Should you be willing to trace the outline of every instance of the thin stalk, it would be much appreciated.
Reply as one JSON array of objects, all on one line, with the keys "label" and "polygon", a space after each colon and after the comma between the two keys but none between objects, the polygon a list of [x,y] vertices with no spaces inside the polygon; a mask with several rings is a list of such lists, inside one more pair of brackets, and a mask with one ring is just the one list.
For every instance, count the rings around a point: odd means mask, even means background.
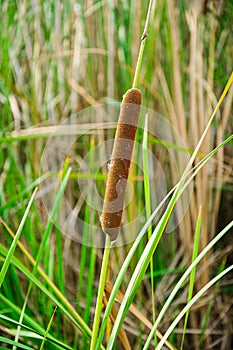
[{"label": "thin stalk", "polygon": [[[145,125],[143,139],[143,147],[142,145],[143,153],[143,160],[144,182],[145,202],[146,212],[146,219],[148,220],[151,214],[151,204],[150,189],[149,176],[148,155],[148,114],[146,114],[145,119]],[[154,269],[153,262],[153,256],[150,261],[150,265],[151,285],[152,309],[152,313],[153,323],[155,322],[156,318],[155,310],[154,279],[153,273]],[[152,235],[152,223],[148,228],[148,239],[149,241]],[[156,336],[155,338],[155,344],[156,342]]]},{"label": "thin stalk", "polygon": [[[198,350],[204,349],[203,348],[203,342],[209,335],[214,327],[215,323],[218,319],[213,323],[210,325],[212,326],[207,329],[207,326],[209,322],[210,313],[213,306],[216,301],[216,300],[215,296],[218,289],[219,289],[220,279],[216,284],[212,294],[213,294],[213,296],[209,303],[205,314],[202,323],[201,331],[199,339],[198,348]],[[225,267],[226,263],[226,260],[225,257],[219,269],[218,270],[219,273],[223,271]]]},{"label": "thin stalk", "polygon": [[[192,263],[194,262],[197,257],[198,253],[198,247],[201,229],[201,208],[200,206],[196,226],[196,227],[194,239],[193,253],[192,258]],[[195,277],[196,267],[191,271],[190,277],[190,281],[188,294],[188,298],[187,302],[189,303],[192,297],[193,293],[194,285],[195,281]],[[189,314],[189,310],[188,310],[185,316],[182,338],[180,349],[181,350],[183,349],[185,335],[188,321]]]},{"label": "thin stalk", "polygon": [[1,288],[1,287],[7,272],[10,264],[12,260],[12,258],[16,248],[26,220],[28,216],[29,212],[37,191],[37,188],[36,188],[33,193],[31,197],[29,202],[22,219],[15,236],[10,247],[7,255],[0,272],[0,290]]},{"label": "thin stalk", "polygon": [[56,306],[51,317],[47,328],[43,339],[40,347],[40,350],[43,350],[44,346],[46,340],[50,329],[52,325],[52,321],[53,322],[57,307]]},{"label": "thin stalk", "polygon": [[101,270],[98,292],[96,305],[95,314],[93,326],[93,330],[90,348],[90,350],[94,350],[95,348],[98,333],[99,329],[100,318],[101,314],[103,297],[107,271],[108,265],[109,256],[111,247],[111,243],[110,236],[106,235],[105,247],[104,252]]},{"label": "thin stalk", "polygon": [[153,0],[150,0],[149,6],[148,9],[147,16],[145,24],[144,31],[141,38],[141,42],[140,46],[139,51],[134,77],[132,88],[136,88],[138,84],[141,67],[144,50],[146,40],[148,35],[148,31],[149,21],[153,3]]}]

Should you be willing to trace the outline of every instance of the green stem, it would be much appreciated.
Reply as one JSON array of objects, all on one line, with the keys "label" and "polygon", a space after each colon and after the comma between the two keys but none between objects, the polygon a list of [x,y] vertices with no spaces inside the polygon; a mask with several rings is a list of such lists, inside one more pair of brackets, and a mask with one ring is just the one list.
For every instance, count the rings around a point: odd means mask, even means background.
[{"label": "green stem", "polygon": [[[146,217],[147,221],[151,215],[151,204],[150,189],[149,176],[148,155],[148,114],[146,114],[145,119],[142,150],[143,165],[144,179],[144,187],[145,201]],[[151,290],[152,308],[152,316],[153,322],[154,324],[156,320],[155,305],[154,281],[154,275],[153,277],[154,270],[153,255],[150,261],[151,286]],[[150,224],[148,228],[148,242],[151,238],[152,234],[152,224]],[[155,340],[154,338],[155,346],[157,343],[157,339],[155,334]]]},{"label": "green stem", "polygon": [[[106,240],[104,253],[101,270],[97,299],[93,327],[92,339],[91,340],[90,350],[94,350],[95,349],[99,327],[101,313],[102,307],[102,303],[107,270],[111,244],[110,236],[106,235]],[[147,37],[147,33],[149,24],[149,20],[152,8],[153,0],[150,0],[143,34],[141,40],[137,62],[134,77],[133,83],[132,87],[135,88],[138,84],[139,77],[142,61],[145,43]]]},{"label": "green stem", "polygon": [[91,341],[90,350],[94,350],[95,348],[98,333],[99,329],[100,318],[101,314],[103,297],[105,284],[109,257],[111,245],[110,235],[106,235],[106,239],[104,252],[101,270],[99,284],[97,299],[95,313],[93,327],[92,337]]},{"label": "green stem", "polygon": [[141,43],[140,45],[138,57],[135,71],[134,76],[133,85],[132,83],[132,88],[136,88],[138,84],[140,71],[141,67],[144,50],[145,44],[148,34],[148,32],[149,20],[152,8],[153,0],[150,0],[149,6],[148,9],[147,16],[145,24],[144,31],[141,38]]}]

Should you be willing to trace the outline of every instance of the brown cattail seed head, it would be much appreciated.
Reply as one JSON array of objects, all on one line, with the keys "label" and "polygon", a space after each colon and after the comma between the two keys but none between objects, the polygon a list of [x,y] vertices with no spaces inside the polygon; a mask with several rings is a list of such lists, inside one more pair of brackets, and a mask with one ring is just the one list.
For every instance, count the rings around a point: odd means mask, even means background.
[{"label": "brown cattail seed head", "polygon": [[103,231],[110,236],[112,242],[117,239],[120,227],[124,205],[125,194],[131,159],[135,136],[137,128],[140,111],[140,108],[142,100],[141,90],[133,88],[134,89],[129,89],[123,97],[121,109],[116,132],[109,172],[106,188],[104,203],[101,221]]}]

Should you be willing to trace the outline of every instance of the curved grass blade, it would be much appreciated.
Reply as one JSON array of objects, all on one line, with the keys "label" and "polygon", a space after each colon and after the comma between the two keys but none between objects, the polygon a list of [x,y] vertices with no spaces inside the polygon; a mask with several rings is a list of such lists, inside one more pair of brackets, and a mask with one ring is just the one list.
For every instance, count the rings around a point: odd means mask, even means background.
[{"label": "curved grass blade", "polygon": [[96,340],[98,335],[100,318],[102,309],[102,302],[104,293],[104,289],[106,280],[108,264],[108,261],[111,248],[111,243],[110,236],[106,235],[106,240],[103,259],[102,264],[101,272],[99,281],[99,285],[97,299],[93,327],[93,331],[90,348],[92,350],[96,349],[95,348]]},{"label": "curved grass blade", "polygon": [[197,293],[183,309],[175,319],[167,330],[162,339],[156,348],[156,350],[161,350],[165,342],[174,329],[175,327],[186,313],[203,294],[211,287],[216,283],[225,275],[232,270],[233,270],[233,265],[231,265],[216,276],[212,279]]},{"label": "curved grass blade", "polygon": [[[21,331],[20,335],[27,336],[29,336],[26,334],[30,334],[30,337],[38,338],[39,339],[43,339],[45,332],[45,331],[40,325],[27,315],[25,313],[25,320],[30,326],[23,324],[22,323],[20,327],[24,329],[24,331]],[[63,349],[68,350],[72,350],[72,348],[61,341],[58,340],[51,336],[51,335],[47,334],[47,341],[53,344],[54,348],[58,349],[59,350]],[[1,319],[3,323],[4,319],[7,322],[17,326],[21,324],[20,323],[4,315],[0,315],[0,319]],[[0,294],[0,299],[10,304],[11,309],[19,314],[20,314],[20,309],[11,304],[9,301]],[[15,335],[16,331],[9,330],[9,334],[11,335]]]},{"label": "curved grass blade", "polygon": [[40,350],[43,350],[45,342],[47,339],[48,334],[53,322],[57,307],[56,306],[52,315],[47,328],[42,341],[40,348]]},{"label": "curved grass blade", "polygon": [[11,340],[7,338],[3,337],[0,336],[0,342],[15,346],[19,349],[30,350],[36,349],[37,348],[33,348],[19,343]]},{"label": "curved grass blade", "polygon": [[23,227],[29,213],[30,208],[33,202],[35,195],[37,191],[37,188],[36,188],[33,193],[31,197],[27,207],[24,214],[17,231],[15,236],[10,247],[5,260],[3,264],[2,268],[0,272],[0,290],[1,288],[1,287],[10,264],[15,250],[19,239],[23,229]]},{"label": "curved grass blade", "polygon": [[211,240],[209,244],[205,247],[195,260],[189,267],[185,272],[177,283],[175,287],[165,303],[162,309],[157,317],[156,321],[149,335],[146,343],[143,349],[144,350],[148,349],[148,347],[153,337],[153,335],[171,303],[180,288],[193,269],[206,254],[209,250],[210,251],[217,242],[233,227],[233,221],[231,221],[215,238]]},{"label": "curved grass blade", "polygon": [[[201,228],[201,208],[200,208],[196,224],[196,228],[195,232],[193,249],[192,262],[194,262],[197,256],[198,252],[198,245],[200,236]],[[190,301],[192,297],[195,279],[195,274],[196,268],[193,268],[190,275],[190,281],[188,295],[188,302]],[[181,350],[183,349],[184,339],[188,321],[189,313],[189,311],[186,312],[185,318],[182,336],[182,339],[180,349]]]},{"label": "curved grass blade", "polygon": [[25,194],[29,192],[34,188],[39,185],[51,175],[48,173],[45,174],[37,179],[31,183],[26,187],[20,191],[20,195],[16,195],[10,198],[9,201],[1,206],[0,210],[0,214],[1,214],[7,209],[12,207],[18,201],[20,197],[24,196]]},{"label": "curved grass blade", "polygon": [[[147,218],[147,221],[151,214],[151,199],[150,192],[149,173],[148,152],[148,114],[146,114],[145,119],[145,123],[143,136],[142,153],[143,158],[144,188],[145,205],[146,211],[146,220]],[[156,317],[155,308],[154,281],[153,270],[154,272],[153,255],[150,261],[150,275],[151,289],[152,311],[152,318],[154,324]],[[148,240],[151,238],[152,234],[152,223],[148,228]],[[157,339],[155,335],[154,340],[155,346],[157,343]]]},{"label": "curved grass blade", "polygon": [[[92,333],[90,329],[85,323],[79,315],[71,308],[67,309],[66,304],[63,304],[63,300],[61,301],[54,296],[51,291],[50,291],[45,287],[44,283],[41,283],[38,278],[37,278],[26,268],[24,264],[14,257],[12,259],[12,264],[13,264],[35,285],[56,305],[60,308],[64,315],[66,315],[69,320],[83,333],[90,339],[91,339]],[[0,253],[4,256],[6,256],[7,252],[7,251],[1,244],[0,247]],[[102,345],[100,349],[105,349]]]}]

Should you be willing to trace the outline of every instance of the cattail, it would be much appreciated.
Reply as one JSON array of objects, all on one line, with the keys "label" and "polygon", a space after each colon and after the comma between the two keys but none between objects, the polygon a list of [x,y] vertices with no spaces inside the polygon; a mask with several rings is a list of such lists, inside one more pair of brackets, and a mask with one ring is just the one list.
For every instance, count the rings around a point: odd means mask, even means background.
[{"label": "cattail", "polygon": [[110,236],[111,241],[115,241],[117,239],[120,227],[124,205],[125,194],[131,159],[137,126],[140,112],[140,108],[142,99],[142,95],[140,89],[132,88],[127,91],[123,98],[120,114],[117,127],[108,177],[101,221],[103,231]]}]

